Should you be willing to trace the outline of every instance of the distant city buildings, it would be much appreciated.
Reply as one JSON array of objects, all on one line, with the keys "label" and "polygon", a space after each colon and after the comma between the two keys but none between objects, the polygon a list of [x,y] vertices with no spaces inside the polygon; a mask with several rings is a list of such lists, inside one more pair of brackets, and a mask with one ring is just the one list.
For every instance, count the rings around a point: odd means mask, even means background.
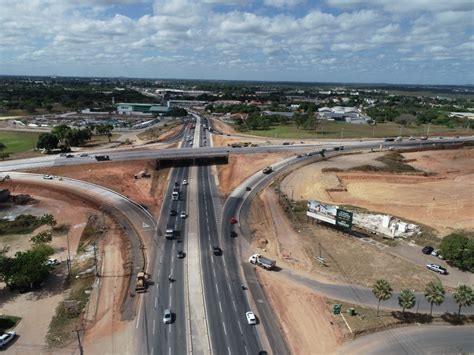
[{"label": "distant city buildings", "polygon": [[354,107],[346,107],[336,106],[331,108],[329,107],[323,107],[318,110],[318,115],[320,119],[332,120],[337,121],[345,121],[349,123],[358,124],[366,124],[371,118],[367,116],[362,114],[360,110]]}]

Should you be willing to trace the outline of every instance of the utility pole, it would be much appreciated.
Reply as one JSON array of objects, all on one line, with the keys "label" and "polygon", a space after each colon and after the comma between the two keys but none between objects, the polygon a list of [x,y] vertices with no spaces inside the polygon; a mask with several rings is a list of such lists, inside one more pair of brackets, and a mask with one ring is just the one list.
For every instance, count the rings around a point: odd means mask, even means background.
[{"label": "utility pole", "polygon": [[69,231],[67,234],[67,240],[68,256],[67,262],[68,272],[68,277],[72,276],[71,275],[71,257],[70,250],[69,235]]},{"label": "utility pole", "polygon": [[427,133],[427,137],[429,137],[430,128],[431,122],[428,123]]},{"label": "utility pole", "polygon": [[343,139],[344,135],[344,128],[341,128],[341,139]]},{"label": "utility pole", "polygon": [[99,274],[97,258],[97,244],[96,240],[93,244],[94,254],[94,261],[95,273],[97,277],[101,276]]},{"label": "utility pole", "polygon": [[319,241],[319,257],[321,258],[322,257],[321,244]]},{"label": "utility pole", "polygon": [[399,129],[399,136],[402,136],[402,126],[400,126]]},{"label": "utility pole", "polygon": [[375,125],[373,125],[372,136],[375,137]]},{"label": "utility pole", "polygon": [[470,126],[470,122],[468,122],[467,128],[467,132],[469,132]]},{"label": "utility pole", "polygon": [[81,341],[79,331],[78,329],[74,330],[76,331],[77,337],[80,353],[80,355],[83,355],[84,353],[84,352]]}]

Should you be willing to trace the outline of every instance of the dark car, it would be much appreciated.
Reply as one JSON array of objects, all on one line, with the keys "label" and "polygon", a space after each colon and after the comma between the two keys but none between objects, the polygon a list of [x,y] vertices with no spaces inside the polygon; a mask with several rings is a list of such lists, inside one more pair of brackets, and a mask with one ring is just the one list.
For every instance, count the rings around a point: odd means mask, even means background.
[{"label": "dark car", "polygon": [[220,247],[216,246],[215,247],[214,245],[213,250],[214,255],[218,256],[222,255],[222,249]]},{"label": "dark car", "polygon": [[434,249],[434,248],[430,246],[426,246],[422,249],[422,253],[429,255],[431,254],[431,253]]},{"label": "dark car", "polygon": [[177,253],[177,258],[183,258],[185,257],[185,253],[181,250],[180,249]]},{"label": "dark car", "polygon": [[253,189],[249,186],[247,186],[246,189],[246,191],[250,191]]},{"label": "dark car", "polygon": [[179,186],[179,182],[175,182],[174,185],[175,186]]},{"label": "dark car", "polygon": [[170,210],[170,216],[176,216],[177,215],[177,211],[175,210]]}]

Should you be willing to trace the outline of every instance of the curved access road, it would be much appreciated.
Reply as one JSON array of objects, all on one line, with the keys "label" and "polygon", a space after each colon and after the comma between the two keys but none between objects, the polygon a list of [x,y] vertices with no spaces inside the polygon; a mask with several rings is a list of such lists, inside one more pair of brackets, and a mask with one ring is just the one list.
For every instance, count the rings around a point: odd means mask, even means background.
[{"label": "curved access road", "polygon": [[[240,216],[248,212],[252,200],[258,192],[265,188],[280,174],[291,169],[320,160],[320,157],[312,156],[304,156],[300,158],[293,157],[272,165],[274,172],[268,175],[259,172],[248,178],[231,193],[224,206],[222,232],[223,237],[230,235],[231,228],[225,223],[230,216],[236,216],[240,222]],[[284,270],[279,271],[294,281],[311,288],[316,292],[335,299],[365,306],[377,307],[377,301],[373,295],[371,289],[349,284],[329,284],[313,280],[290,270]],[[274,353],[285,353],[285,347],[283,342],[270,307],[264,300],[264,294],[253,273],[253,268],[249,266],[246,259],[247,255],[242,255],[241,260],[245,277],[253,297],[259,301],[255,303],[260,317],[264,321],[265,332]],[[439,307],[434,306],[433,313],[457,312],[458,308],[451,295],[447,295],[445,302]],[[392,310],[399,310],[398,299],[398,293],[395,291],[391,299],[381,304],[381,308]],[[417,293],[417,311],[426,313],[430,312],[430,304],[424,299],[423,294]],[[240,225],[233,231],[238,231],[239,238],[245,238],[240,243],[247,244],[250,231],[246,225]],[[463,308],[463,314],[474,314],[474,306]],[[326,158],[338,155],[334,153],[327,153]],[[253,189],[249,192],[245,188],[249,186]]]},{"label": "curved access road", "polygon": [[[8,184],[24,184],[37,186],[52,190],[63,191],[72,194],[89,201],[97,205],[99,209],[113,216],[116,222],[120,224],[125,231],[131,246],[131,254],[132,260],[130,280],[135,280],[137,272],[146,269],[148,260],[143,244],[152,241],[155,231],[155,222],[153,216],[143,207],[124,196],[112,190],[90,183],[74,179],[62,177],[61,178],[55,177],[52,180],[44,179],[43,175],[37,174],[14,172],[9,172],[1,175],[9,175],[11,179]],[[122,319],[127,320],[133,319],[135,315],[135,306],[134,297],[129,296],[134,294],[135,284],[130,281],[130,289],[124,302],[123,307]]]},{"label": "curved access road", "polygon": [[431,325],[429,326],[413,326],[386,330],[365,336],[360,337],[355,340],[348,343],[339,349],[339,354],[414,354],[465,354],[474,352],[474,326],[441,326]]}]

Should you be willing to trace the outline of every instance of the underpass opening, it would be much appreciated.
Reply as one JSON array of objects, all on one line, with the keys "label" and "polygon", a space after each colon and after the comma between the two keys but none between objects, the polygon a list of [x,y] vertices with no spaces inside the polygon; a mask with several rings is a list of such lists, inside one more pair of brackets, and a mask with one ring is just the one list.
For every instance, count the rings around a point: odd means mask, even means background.
[{"label": "underpass opening", "polygon": [[178,167],[200,166],[217,165],[223,165],[228,164],[228,154],[224,154],[220,155],[208,156],[203,156],[180,158],[161,158],[156,160],[156,170],[165,168]]}]

